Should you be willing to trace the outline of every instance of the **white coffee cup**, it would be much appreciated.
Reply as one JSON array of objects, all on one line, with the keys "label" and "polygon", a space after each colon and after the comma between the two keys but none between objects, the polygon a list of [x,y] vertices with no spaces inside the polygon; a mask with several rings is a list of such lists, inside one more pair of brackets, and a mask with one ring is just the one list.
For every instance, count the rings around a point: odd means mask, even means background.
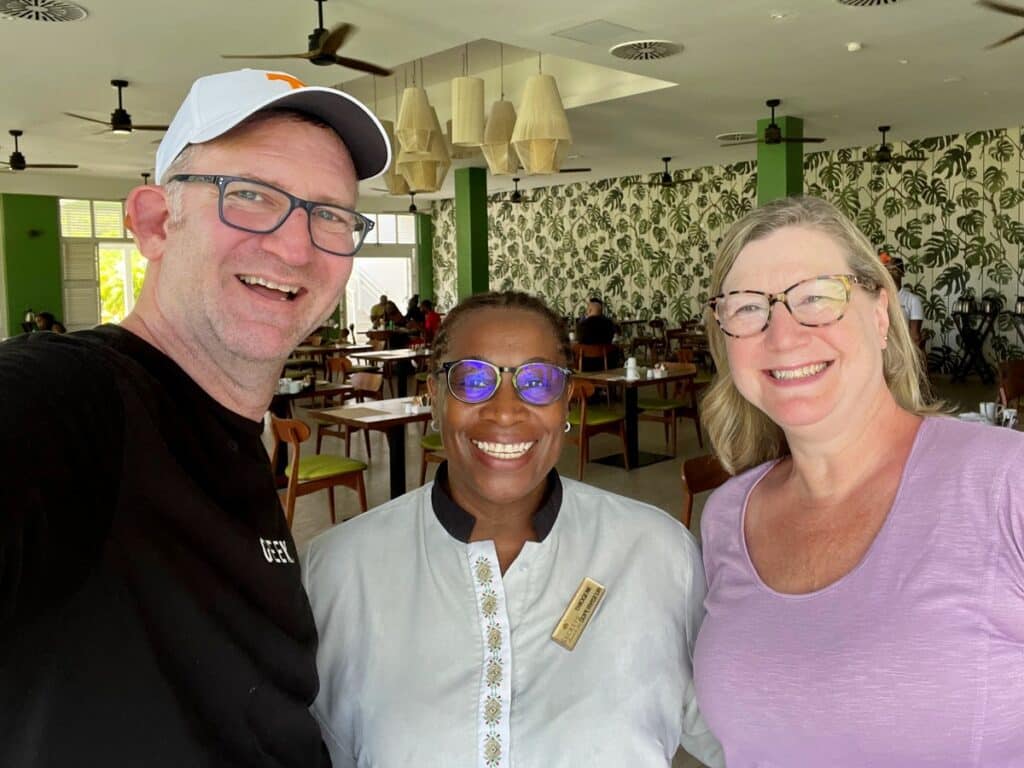
[{"label": "white coffee cup", "polygon": [[1015,428],[1018,420],[1018,413],[1016,408],[1003,408],[1002,412],[1001,421],[1002,425],[1011,429]]},{"label": "white coffee cup", "polygon": [[1001,408],[997,402],[981,402],[979,405],[979,413],[989,421],[987,422],[995,424],[1000,415]]}]

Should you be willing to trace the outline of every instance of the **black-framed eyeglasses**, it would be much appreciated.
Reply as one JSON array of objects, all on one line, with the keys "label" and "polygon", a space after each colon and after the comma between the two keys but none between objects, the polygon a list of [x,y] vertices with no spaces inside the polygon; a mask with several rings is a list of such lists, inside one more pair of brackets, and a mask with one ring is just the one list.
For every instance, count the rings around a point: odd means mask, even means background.
[{"label": "black-framed eyeglasses", "polygon": [[518,397],[527,404],[537,406],[551,405],[563,396],[572,373],[571,369],[546,362],[527,362],[517,366],[499,366],[477,358],[443,362],[436,374],[444,373],[447,379],[448,389],[457,400],[472,405],[484,403],[494,397],[500,387],[503,373],[511,373],[513,387]]},{"label": "black-framed eyeglasses", "polygon": [[309,235],[314,246],[333,255],[348,257],[354,256],[374,226],[373,220],[351,209],[331,204],[305,200],[267,183],[242,177],[225,175],[179,174],[170,178],[168,182],[207,183],[216,185],[219,191],[218,208],[220,220],[229,227],[256,234],[269,234],[281,227],[295,209],[300,208],[306,211]]},{"label": "black-framed eyeglasses", "polygon": [[800,281],[777,293],[747,290],[725,292],[714,297],[708,302],[719,326],[725,334],[738,338],[753,336],[764,332],[770,323],[771,309],[775,303],[784,303],[796,323],[810,327],[818,327],[830,325],[841,319],[849,302],[853,286],[858,285],[870,291],[878,290],[878,285],[872,280],[851,274],[818,276]]}]

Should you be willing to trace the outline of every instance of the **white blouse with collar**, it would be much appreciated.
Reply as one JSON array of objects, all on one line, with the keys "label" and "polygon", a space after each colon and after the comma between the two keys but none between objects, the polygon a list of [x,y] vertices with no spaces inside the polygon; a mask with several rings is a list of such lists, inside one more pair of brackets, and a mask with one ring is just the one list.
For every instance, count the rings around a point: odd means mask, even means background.
[{"label": "white blouse with collar", "polygon": [[[430,484],[332,529],[314,540],[303,562],[303,573],[319,633],[318,667],[322,686],[313,708],[336,768],[555,768],[559,766],[622,768],[668,765],[680,745],[710,766],[724,765],[719,746],[698,713],[692,676],[692,651],[702,617],[705,582],[698,545],[680,523],[656,508],[563,478],[553,524],[541,541],[528,542],[502,577],[492,541],[464,542],[451,535],[435,513]],[[606,587],[604,599],[572,652],[552,641],[551,634],[582,580],[588,576]]]}]

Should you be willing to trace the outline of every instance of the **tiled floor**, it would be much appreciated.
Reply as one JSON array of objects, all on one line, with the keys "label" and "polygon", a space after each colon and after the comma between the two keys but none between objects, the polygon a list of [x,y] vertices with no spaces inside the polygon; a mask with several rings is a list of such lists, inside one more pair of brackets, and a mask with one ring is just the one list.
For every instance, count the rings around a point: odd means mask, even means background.
[{"label": "tiled floor", "polygon": [[[601,488],[647,502],[678,517],[681,505],[679,469],[683,460],[707,451],[699,449],[692,421],[682,420],[680,426],[677,458],[629,472],[592,462],[585,469],[584,481]],[[293,531],[300,554],[310,539],[330,526],[325,493],[319,493],[297,499]],[[944,378],[937,378],[933,385],[935,392],[957,410],[977,410],[978,401],[994,399],[994,388],[981,385],[974,377],[966,384],[952,385]],[[366,473],[368,502],[371,508],[388,500],[387,446],[381,433],[371,433],[373,458]],[[406,453],[409,488],[413,489],[418,478],[420,426],[408,427]],[[640,426],[640,450],[665,452],[662,425],[642,422]],[[336,502],[340,518],[352,517],[358,510],[353,492],[341,487],[336,492]],[[598,457],[616,452],[619,446],[617,438],[605,434],[593,438],[590,455]],[[559,473],[575,478],[577,458],[576,447],[567,444],[558,464]],[[697,498],[691,529],[699,539],[700,513],[705,498]],[[681,753],[674,762],[673,768],[695,768],[699,763]],[[340,440],[326,438],[323,452],[340,452],[344,449]],[[361,440],[353,440],[353,456],[365,460],[365,449]],[[436,464],[428,465],[428,480],[432,477]]]}]

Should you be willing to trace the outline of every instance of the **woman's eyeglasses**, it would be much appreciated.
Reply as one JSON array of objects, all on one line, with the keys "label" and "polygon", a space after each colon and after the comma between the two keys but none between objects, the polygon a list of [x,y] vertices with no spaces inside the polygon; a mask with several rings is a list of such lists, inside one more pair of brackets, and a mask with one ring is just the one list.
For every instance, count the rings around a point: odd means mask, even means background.
[{"label": "woman's eyeglasses", "polygon": [[448,389],[457,400],[470,405],[480,404],[494,397],[500,387],[503,373],[511,373],[513,386],[518,397],[527,404],[538,406],[549,405],[559,400],[565,392],[572,371],[568,368],[545,362],[529,362],[516,366],[498,366],[486,361],[471,359],[444,362],[436,374],[446,374]]},{"label": "woman's eyeglasses", "polygon": [[803,280],[778,293],[772,294],[761,291],[731,291],[714,297],[708,302],[722,331],[729,336],[740,338],[761,334],[769,325],[772,305],[778,302],[785,305],[796,322],[807,327],[827,326],[841,319],[849,302],[853,286],[857,285],[874,292],[879,286],[869,279],[850,274],[821,276]]}]

